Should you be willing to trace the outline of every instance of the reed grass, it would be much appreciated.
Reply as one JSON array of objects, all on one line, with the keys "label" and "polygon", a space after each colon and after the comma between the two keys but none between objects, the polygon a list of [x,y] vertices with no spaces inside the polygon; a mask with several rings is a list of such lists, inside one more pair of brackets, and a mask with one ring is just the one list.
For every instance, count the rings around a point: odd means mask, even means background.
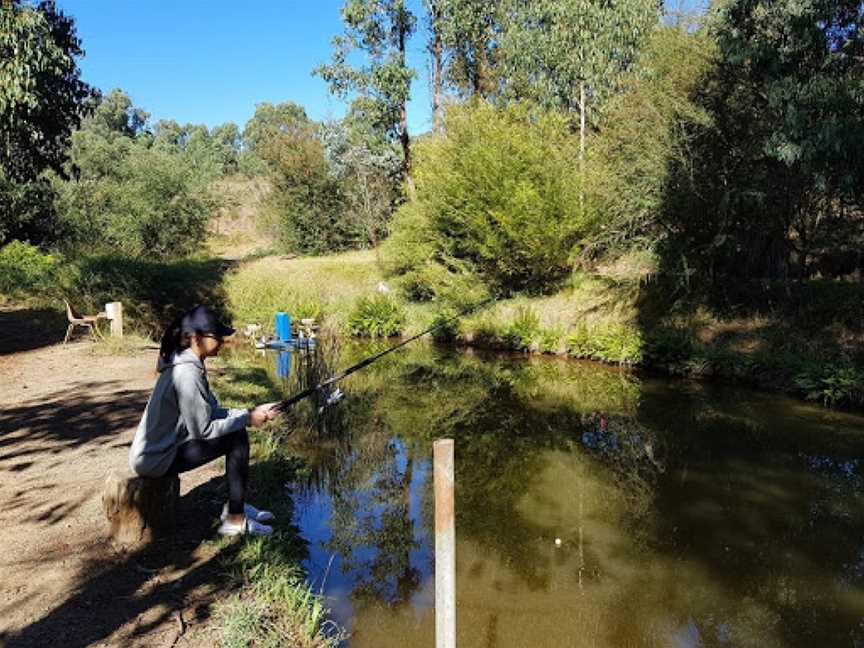
[{"label": "reed grass", "polygon": [[290,560],[286,560],[281,546],[285,541],[278,533],[268,538],[255,538],[246,542],[227,567],[236,587],[240,590],[216,607],[217,634],[223,648],[249,648],[263,646],[270,648],[336,648],[345,639],[345,633],[328,618],[329,611],[321,594],[316,594],[307,582],[297,564]]}]

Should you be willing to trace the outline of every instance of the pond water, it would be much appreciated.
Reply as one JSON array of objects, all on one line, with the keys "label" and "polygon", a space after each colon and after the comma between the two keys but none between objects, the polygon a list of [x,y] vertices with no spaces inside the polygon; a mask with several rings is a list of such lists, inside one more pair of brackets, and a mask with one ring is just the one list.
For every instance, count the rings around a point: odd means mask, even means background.
[{"label": "pond water", "polygon": [[[864,419],[773,395],[700,383],[642,377],[607,367],[543,357],[474,354],[419,344],[407,348],[354,375],[342,385],[347,397],[328,412],[336,438],[296,446],[310,468],[294,487],[295,521],[309,545],[305,567],[315,588],[325,592],[334,618],[351,631],[350,647],[434,646],[434,508],[430,460],[434,438],[455,438],[458,643],[459,647],[542,647],[864,646]],[[275,374],[281,361],[270,355],[261,360]],[[371,350],[362,347],[344,355],[343,364]]]}]

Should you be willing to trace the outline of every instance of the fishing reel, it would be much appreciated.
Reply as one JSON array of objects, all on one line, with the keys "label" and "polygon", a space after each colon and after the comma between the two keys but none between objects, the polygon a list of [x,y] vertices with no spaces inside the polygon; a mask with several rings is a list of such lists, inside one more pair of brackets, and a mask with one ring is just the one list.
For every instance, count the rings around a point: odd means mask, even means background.
[{"label": "fishing reel", "polygon": [[345,395],[341,388],[337,388],[328,394],[326,389],[320,389],[318,403],[324,403],[318,406],[318,414],[321,415],[327,409],[339,403],[343,399]]}]

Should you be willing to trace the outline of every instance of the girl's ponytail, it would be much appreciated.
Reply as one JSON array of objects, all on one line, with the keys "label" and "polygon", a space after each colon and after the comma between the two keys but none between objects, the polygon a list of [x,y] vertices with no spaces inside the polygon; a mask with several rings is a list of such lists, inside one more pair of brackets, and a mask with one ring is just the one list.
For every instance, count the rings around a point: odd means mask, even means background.
[{"label": "girl's ponytail", "polygon": [[183,347],[182,323],[183,315],[181,314],[167,327],[161,339],[160,348],[160,366],[169,363],[173,354]]}]

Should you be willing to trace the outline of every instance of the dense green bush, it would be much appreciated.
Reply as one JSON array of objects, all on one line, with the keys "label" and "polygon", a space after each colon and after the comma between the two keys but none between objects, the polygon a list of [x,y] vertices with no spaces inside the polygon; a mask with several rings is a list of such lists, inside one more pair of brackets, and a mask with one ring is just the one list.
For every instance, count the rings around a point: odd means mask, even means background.
[{"label": "dense green bush", "polygon": [[439,299],[448,304],[458,307],[465,307],[481,302],[488,297],[488,292],[464,263],[453,261],[447,265],[437,261],[430,261],[421,264],[398,277],[396,283],[407,300],[417,302],[425,302]]},{"label": "dense green bush", "polygon": [[645,356],[648,363],[655,366],[664,367],[671,367],[687,361],[694,356],[696,344],[692,331],[688,328],[678,327],[657,327],[650,332],[645,341]]},{"label": "dense green bush", "polygon": [[410,272],[424,269],[427,265],[435,261],[439,254],[442,246],[438,240],[438,236],[420,203],[416,201],[410,201],[402,206],[394,216],[391,226],[391,235],[381,246],[381,265],[387,275],[401,276]]},{"label": "dense green bush", "polygon": [[460,334],[461,327],[459,318],[455,317],[458,313],[451,309],[447,308],[436,314],[431,326],[437,327],[432,332],[432,336],[436,341],[449,343],[457,340]]},{"label": "dense green bush", "polygon": [[388,337],[398,335],[402,332],[406,319],[404,309],[392,298],[384,294],[378,294],[368,297],[361,297],[348,319],[348,326],[352,334],[364,337]]},{"label": "dense green bush", "polygon": [[431,136],[417,143],[415,169],[416,201],[403,207],[394,222],[392,239],[383,252],[385,265],[392,274],[404,274],[428,262],[439,262],[448,270],[453,261],[464,262],[492,289],[500,294],[519,290],[548,291],[569,272],[568,256],[587,224],[580,206],[580,186],[574,162],[578,155],[566,119],[554,114],[535,115],[520,106],[499,110],[483,102],[448,109],[444,136]]},{"label": "dense green bush", "polygon": [[828,406],[847,405],[859,406],[864,404],[864,372],[855,367],[831,365],[810,367],[795,378],[795,385],[806,399],[819,401]]},{"label": "dense green bush", "polygon": [[619,364],[636,365],[641,364],[643,360],[643,341],[641,333],[632,327],[618,324],[589,328],[584,326],[578,328],[567,337],[567,351],[573,357],[590,359]]},{"label": "dense green bush", "polygon": [[0,294],[8,296],[20,296],[50,290],[54,285],[55,272],[57,268],[57,260],[54,256],[40,252],[35,246],[19,241],[13,241],[0,249]]},{"label": "dense green bush", "polygon": [[538,315],[529,307],[520,307],[515,317],[508,323],[503,332],[502,339],[505,346],[511,349],[518,350],[529,350],[536,341],[539,347],[540,327],[540,320]]},{"label": "dense green bush", "polygon": [[8,178],[0,168],[0,245],[15,240],[25,240],[40,244],[53,244],[63,237],[65,232],[55,210],[55,194],[49,181],[43,177],[27,182],[15,182]]},{"label": "dense green bush", "polygon": [[167,152],[132,145],[126,151],[118,152],[116,162],[107,172],[58,185],[60,197],[59,206],[64,219],[75,233],[74,241],[88,250],[121,252],[131,257],[168,258],[187,255],[195,251],[206,236],[206,227],[214,203],[208,192],[196,185],[192,171]]},{"label": "dense green bush", "polygon": [[271,138],[262,148],[261,154],[270,166],[273,189],[271,196],[270,222],[275,236],[285,251],[319,254],[357,247],[366,237],[361,224],[345,217],[342,192],[339,181],[331,174],[322,143],[317,139],[311,124]]},{"label": "dense green bush", "polygon": [[386,275],[397,278],[395,282],[407,300],[417,302],[440,300],[456,306],[478,303],[489,295],[477,279],[469,263],[452,258],[443,253],[439,233],[433,229],[419,202],[413,201],[402,206],[393,219],[391,235],[380,248],[381,265]]},{"label": "dense green bush", "polygon": [[716,50],[713,42],[703,33],[692,34],[676,27],[659,27],[652,33],[640,57],[639,72],[624,78],[622,91],[610,98],[597,134],[589,142],[585,185],[591,204],[603,226],[594,231],[587,247],[595,255],[611,250],[615,252],[633,246],[653,247],[670,232],[661,225],[669,197],[670,183],[680,184],[683,179],[673,177],[673,169],[686,165],[695,134],[710,124],[710,114],[696,103],[695,92],[712,64]]},{"label": "dense green bush", "polygon": [[540,329],[538,334],[539,350],[543,353],[559,353],[561,349],[560,348],[562,333],[560,329]]},{"label": "dense green bush", "polygon": [[415,270],[411,270],[400,278],[399,286],[403,294],[409,301],[416,302],[425,302],[433,300],[436,297],[437,289],[446,270],[436,264],[428,264]]},{"label": "dense green bush", "polygon": [[[207,222],[217,203],[207,187],[217,172],[218,164],[203,164],[193,156],[199,154],[169,143],[168,128],[164,126],[156,140],[144,128],[148,114],[132,106],[130,98],[120,91],[114,91],[101,102],[92,116],[73,134],[69,168],[69,181],[56,177],[53,184],[58,195],[57,206],[59,215],[70,234],[64,241],[67,247],[99,253],[123,254],[135,258],[167,258],[184,256],[196,250],[206,236]],[[206,137],[206,128],[200,127],[193,141]]]}]

